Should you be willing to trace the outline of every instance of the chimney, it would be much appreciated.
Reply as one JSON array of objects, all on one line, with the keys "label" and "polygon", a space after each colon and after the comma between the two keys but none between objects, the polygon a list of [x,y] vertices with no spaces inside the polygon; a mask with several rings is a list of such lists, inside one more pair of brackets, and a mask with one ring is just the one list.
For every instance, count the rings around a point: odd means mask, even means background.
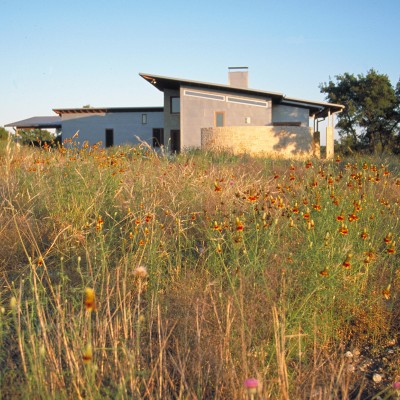
[{"label": "chimney", "polygon": [[233,87],[244,88],[248,88],[248,67],[229,67],[228,70],[229,70],[228,77],[228,84]]}]

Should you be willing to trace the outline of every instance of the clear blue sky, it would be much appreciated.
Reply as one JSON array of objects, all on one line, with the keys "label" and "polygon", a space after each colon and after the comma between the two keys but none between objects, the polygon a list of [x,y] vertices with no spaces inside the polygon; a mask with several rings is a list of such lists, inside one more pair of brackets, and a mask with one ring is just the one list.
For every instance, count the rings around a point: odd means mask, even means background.
[{"label": "clear blue sky", "polygon": [[156,106],[162,105],[162,94],[137,75],[141,72],[219,83],[227,83],[227,66],[249,66],[249,86],[256,89],[281,92],[289,96],[315,100],[325,100],[317,85],[341,73],[365,73],[371,68],[388,75],[395,86],[400,76],[400,0],[339,0],[333,1],[295,0],[205,0],[201,1],[159,0],[140,1],[132,0],[0,0],[0,52],[2,59],[0,66],[0,126],[32,116],[53,115],[52,108],[80,107],[84,105],[113,107]]}]

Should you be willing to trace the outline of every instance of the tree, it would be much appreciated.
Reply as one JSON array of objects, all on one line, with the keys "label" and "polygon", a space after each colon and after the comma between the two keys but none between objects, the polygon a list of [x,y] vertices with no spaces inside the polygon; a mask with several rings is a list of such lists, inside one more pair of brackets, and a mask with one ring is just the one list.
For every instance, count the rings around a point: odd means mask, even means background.
[{"label": "tree", "polygon": [[9,132],[3,127],[0,127],[0,140],[7,140],[9,136]]},{"label": "tree", "polygon": [[320,84],[320,91],[325,94],[328,101],[345,105],[345,110],[338,115],[338,128],[342,141],[347,143],[353,150],[367,149],[374,153],[379,149],[382,153],[390,147],[395,150],[396,143],[399,143],[400,109],[400,80],[395,90],[387,75],[380,74],[371,68],[365,76],[361,74],[357,76],[347,73],[335,77],[336,81]]},{"label": "tree", "polygon": [[50,132],[46,130],[36,129],[29,129],[25,130],[18,130],[18,134],[23,145],[24,144],[33,144],[37,143],[39,144],[41,142],[54,140],[55,136]]}]

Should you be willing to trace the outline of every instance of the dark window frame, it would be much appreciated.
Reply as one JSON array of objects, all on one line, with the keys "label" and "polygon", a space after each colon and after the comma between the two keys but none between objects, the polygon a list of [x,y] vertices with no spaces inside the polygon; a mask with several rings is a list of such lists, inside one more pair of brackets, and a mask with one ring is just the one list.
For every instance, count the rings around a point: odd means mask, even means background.
[{"label": "dark window frame", "polygon": [[153,148],[159,148],[164,145],[164,129],[162,128],[153,128],[152,139],[152,144]]}]

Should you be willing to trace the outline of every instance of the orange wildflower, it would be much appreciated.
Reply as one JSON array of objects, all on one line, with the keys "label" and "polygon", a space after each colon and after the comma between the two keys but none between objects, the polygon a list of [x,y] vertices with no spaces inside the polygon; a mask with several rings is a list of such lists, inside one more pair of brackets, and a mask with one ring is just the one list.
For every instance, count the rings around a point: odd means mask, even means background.
[{"label": "orange wildflower", "polygon": [[214,185],[214,191],[218,192],[222,191],[222,188],[215,180]]},{"label": "orange wildflower", "polygon": [[363,240],[367,239],[368,235],[367,231],[366,233],[366,228],[364,228],[364,229],[360,236]]},{"label": "orange wildflower", "polygon": [[329,276],[329,272],[327,267],[325,267],[321,272],[320,270],[319,275],[324,277],[328,277]]},{"label": "orange wildflower", "polygon": [[339,233],[341,233],[342,235],[346,235],[350,232],[349,231],[346,225],[344,224],[343,223],[339,229]]},{"label": "orange wildflower", "polygon": [[345,260],[342,264],[343,267],[347,269],[351,268],[351,264],[350,261],[352,257],[352,254],[348,254]]},{"label": "orange wildflower", "polygon": [[239,218],[236,218],[236,231],[239,231],[240,232],[244,230],[244,226],[242,222],[241,222]]},{"label": "orange wildflower", "polygon": [[384,299],[389,300],[391,296],[391,285],[389,284],[386,288],[382,290],[382,294],[384,298]]},{"label": "orange wildflower", "polygon": [[386,244],[390,244],[392,240],[393,236],[391,232],[389,232],[384,239],[384,241]]}]

